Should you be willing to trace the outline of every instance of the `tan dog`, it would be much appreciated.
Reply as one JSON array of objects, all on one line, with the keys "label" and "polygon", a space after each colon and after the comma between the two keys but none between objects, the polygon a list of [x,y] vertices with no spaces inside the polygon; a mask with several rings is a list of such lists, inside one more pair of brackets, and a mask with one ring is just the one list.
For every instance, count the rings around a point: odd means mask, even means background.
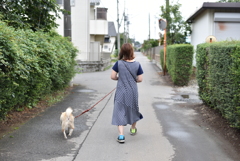
[{"label": "tan dog", "polygon": [[71,136],[74,128],[74,118],[75,118],[72,114],[73,111],[71,107],[68,107],[64,113],[63,111],[60,117],[60,119],[62,126],[62,131],[64,135],[64,138],[67,139],[66,132],[67,129],[69,133],[68,136]]}]

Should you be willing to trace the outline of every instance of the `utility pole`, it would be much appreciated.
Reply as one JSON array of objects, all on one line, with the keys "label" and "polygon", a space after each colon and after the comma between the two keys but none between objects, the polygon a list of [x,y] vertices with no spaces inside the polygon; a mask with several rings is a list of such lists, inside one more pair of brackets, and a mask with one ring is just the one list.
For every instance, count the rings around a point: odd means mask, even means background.
[{"label": "utility pole", "polygon": [[[166,20],[168,24],[172,24],[171,23],[170,18],[170,11],[169,4],[169,0],[166,0]],[[166,30],[167,31],[165,32],[170,32],[170,30],[169,25],[167,25]],[[168,34],[166,33],[167,34],[166,36],[168,37],[166,38],[168,41],[169,43],[171,41]]]},{"label": "utility pole", "polygon": [[[71,15],[67,13],[64,13],[64,37],[68,37],[70,38],[70,42],[72,38],[71,29]],[[64,0],[64,9],[67,11],[71,12],[71,5],[70,0]]]},{"label": "utility pole", "polygon": [[129,26],[130,22],[128,18],[127,23],[127,43],[129,38],[130,38],[129,33]]},{"label": "utility pole", "polygon": [[150,39],[150,12],[149,14],[149,41]]},{"label": "utility pole", "polygon": [[123,15],[124,19],[124,43],[126,43],[126,26],[125,28],[126,24],[126,19],[125,6],[125,0],[124,1],[124,11]]},{"label": "utility pole", "polygon": [[163,71],[165,77],[166,71],[166,55],[167,41],[167,21],[162,19],[159,19],[159,28],[162,30],[164,30],[164,58]]},{"label": "utility pole", "polygon": [[117,0],[117,21],[118,29],[117,42],[118,54],[120,51],[120,35],[119,30],[120,26],[119,21],[119,0]]},{"label": "utility pole", "polygon": [[126,43],[126,31],[125,27],[126,21],[125,8],[124,9],[124,14],[123,12],[124,22],[124,43]]}]

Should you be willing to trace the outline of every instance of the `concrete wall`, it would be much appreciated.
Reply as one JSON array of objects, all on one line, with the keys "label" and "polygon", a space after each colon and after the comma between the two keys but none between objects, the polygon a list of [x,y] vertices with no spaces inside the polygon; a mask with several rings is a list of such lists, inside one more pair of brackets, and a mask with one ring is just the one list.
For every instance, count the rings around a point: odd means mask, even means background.
[{"label": "concrete wall", "polygon": [[111,60],[109,57],[109,59],[98,61],[77,61],[78,67],[79,68],[78,71],[84,73],[90,72],[103,71],[108,67],[113,64],[111,64]]},{"label": "concrete wall", "polygon": [[95,6],[92,6],[91,4],[90,11],[90,20],[95,20]]},{"label": "concrete wall", "polygon": [[158,46],[153,48],[151,48],[143,53],[145,54],[145,55],[149,57],[151,61],[155,64],[162,70],[162,68],[160,58],[160,50],[164,49],[163,44],[162,46]]},{"label": "concrete wall", "polygon": [[80,52],[78,53],[77,60],[82,60],[84,61],[89,59],[88,56],[89,56],[90,44],[89,24],[90,12],[90,4],[89,0],[85,0],[83,1],[76,1],[75,3],[75,7],[73,7],[71,8],[72,16],[72,40],[73,44],[77,47]]},{"label": "concrete wall", "polygon": [[95,41],[101,42],[100,43],[101,47],[102,46],[104,42],[104,35],[95,35]]}]

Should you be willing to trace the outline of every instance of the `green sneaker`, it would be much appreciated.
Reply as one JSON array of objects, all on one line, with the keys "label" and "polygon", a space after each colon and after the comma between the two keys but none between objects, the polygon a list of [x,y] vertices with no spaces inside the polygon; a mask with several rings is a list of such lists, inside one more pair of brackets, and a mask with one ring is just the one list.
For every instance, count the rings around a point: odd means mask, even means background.
[{"label": "green sneaker", "polygon": [[137,128],[134,129],[130,128],[130,133],[131,135],[135,135],[137,132]]}]

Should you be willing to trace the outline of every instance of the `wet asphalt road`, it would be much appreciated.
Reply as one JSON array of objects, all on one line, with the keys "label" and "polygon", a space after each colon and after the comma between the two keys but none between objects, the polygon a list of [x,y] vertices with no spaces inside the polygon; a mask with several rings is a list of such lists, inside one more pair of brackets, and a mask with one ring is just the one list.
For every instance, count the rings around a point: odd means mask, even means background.
[{"label": "wet asphalt road", "polygon": [[[74,79],[75,88],[72,91],[63,101],[49,108],[44,112],[29,121],[10,134],[0,140],[0,161],[114,161],[144,161],[148,160],[157,161],[239,161],[239,154],[231,147],[229,143],[222,138],[208,131],[206,128],[198,126],[194,120],[198,115],[191,107],[195,105],[201,104],[196,91],[180,89],[176,90],[165,83],[161,76],[158,75],[159,69],[144,56],[140,53],[136,53],[137,59],[142,65],[144,72],[144,81],[138,85],[139,91],[139,100],[140,110],[145,118],[137,123],[138,133],[135,137],[129,134],[129,126],[125,127],[125,132],[126,142],[120,145],[116,140],[118,134],[116,127],[111,125],[111,118],[113,106],[114,92],[98,104],[89,112],[79,117],[75,121],[75,129],[72,136],[65,140],[62,133],[59,118],[61,113],[69,106],[73,108],[75,116],[92,106],[117,86],[115,81],[110,80],[111,69],[103,72],[86,73],[77,75]],[[189,95],[187,99],[182,96]]]}]

